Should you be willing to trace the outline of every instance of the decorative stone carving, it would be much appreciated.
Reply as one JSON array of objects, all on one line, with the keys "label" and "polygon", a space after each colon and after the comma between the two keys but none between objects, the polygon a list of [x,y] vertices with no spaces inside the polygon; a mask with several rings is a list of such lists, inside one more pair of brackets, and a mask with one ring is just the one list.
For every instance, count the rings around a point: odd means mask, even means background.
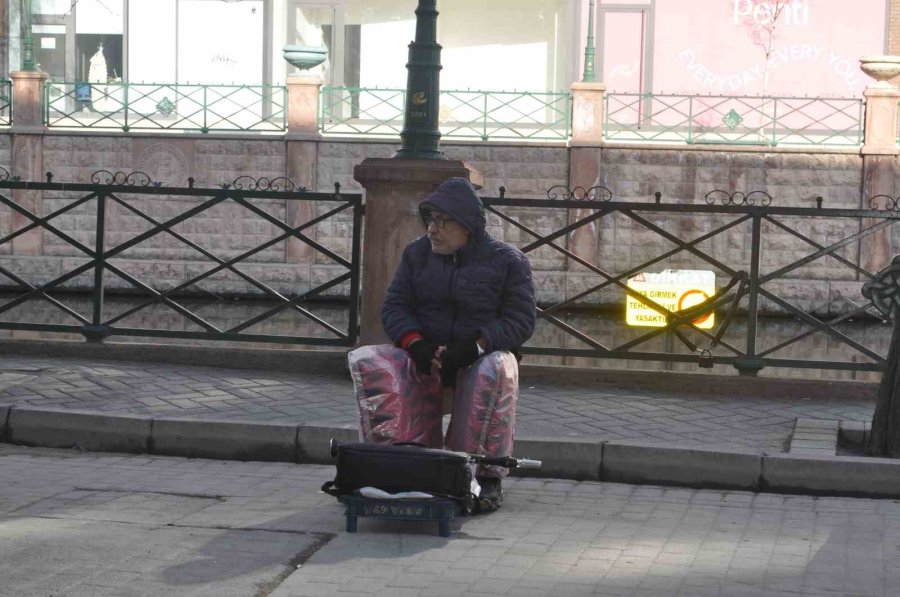
[{"label": "decorative stone carving", "polygon": [[153,144],[144,149],[140,154],[137,161],[137,169],[147,174],[152,180],[161,182],[166,186],[186,186],[188,174],[188,160],[182,151],[173,144],[161,142]]}]

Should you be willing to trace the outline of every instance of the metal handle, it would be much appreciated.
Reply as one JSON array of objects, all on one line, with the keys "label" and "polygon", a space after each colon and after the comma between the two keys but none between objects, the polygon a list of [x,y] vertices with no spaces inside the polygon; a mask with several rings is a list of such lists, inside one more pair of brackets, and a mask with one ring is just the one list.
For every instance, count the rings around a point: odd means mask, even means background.
[{"label": "metal handle", "polygon": [[542,465],[542,461],[538,460],[530,459],[523,459],[517,459],[517,468],[524,469],[539,469]]}]

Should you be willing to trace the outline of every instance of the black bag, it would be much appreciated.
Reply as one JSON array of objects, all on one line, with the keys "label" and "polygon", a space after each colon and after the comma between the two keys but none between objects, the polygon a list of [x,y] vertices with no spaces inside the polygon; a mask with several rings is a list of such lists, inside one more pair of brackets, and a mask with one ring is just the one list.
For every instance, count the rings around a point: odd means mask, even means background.
[{"label": "black bag", "polygon": [[332,443],[332,455],[336,457],[336,478],[322,486],[323,491],[336,496],[353,494],[362,487],[371,486],[390,493],[409,491],[427,492],[435,496],[451,498],[463,503],[471,500],[471,488],[472,474],[469,457],[461,453],[406,444],[389,445],[361,443],[340,444]]}]

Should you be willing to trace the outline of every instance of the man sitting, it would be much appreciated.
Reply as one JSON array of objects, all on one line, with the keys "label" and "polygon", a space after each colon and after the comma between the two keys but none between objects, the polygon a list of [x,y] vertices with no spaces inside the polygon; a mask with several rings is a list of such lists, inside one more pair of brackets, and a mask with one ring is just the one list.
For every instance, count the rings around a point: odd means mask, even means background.
[{"label": "man sitting", "polygon": [[[420,204],[419,211],[428,233],[408,244],[382,306],[382,325],[395,346],[368,347],[367,357],[392,361],[390,379],[374,376],[372,367],[354,365],[364,354],[351,355],[351,368],[359,393],[361,432],[364,440],[387,443],[409,441],[476,454],[500,456],[511,455],[518,393],[518,364],[513,352],[533,334],[536,317],[535,296],[530,265],[523,252],[488,235],[484,208],[472,185],[463,178],[450,178]],[[509,472],[504,468],[486,466],[477,470],[482,509],[494,509],[502,502],[501,477]],[[441,437],[441,386],[455,388],[450,421],[446,439]],[[392,391],[373,390],[371,381],[382,388],[391,387]]]}]

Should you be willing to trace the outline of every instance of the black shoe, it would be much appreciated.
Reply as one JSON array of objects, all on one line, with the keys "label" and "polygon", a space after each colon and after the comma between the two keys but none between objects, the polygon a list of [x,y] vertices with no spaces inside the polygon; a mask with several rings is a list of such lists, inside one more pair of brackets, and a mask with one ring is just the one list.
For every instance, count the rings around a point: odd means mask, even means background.
[{"label": "black shoe", "polygon": [[501,478],[495,477],[476,478],[481,488],[481,492],[475,502],[474,513],[480,513],[492,512],[496,510],[502,505],[504,493],[501,486]]}]

